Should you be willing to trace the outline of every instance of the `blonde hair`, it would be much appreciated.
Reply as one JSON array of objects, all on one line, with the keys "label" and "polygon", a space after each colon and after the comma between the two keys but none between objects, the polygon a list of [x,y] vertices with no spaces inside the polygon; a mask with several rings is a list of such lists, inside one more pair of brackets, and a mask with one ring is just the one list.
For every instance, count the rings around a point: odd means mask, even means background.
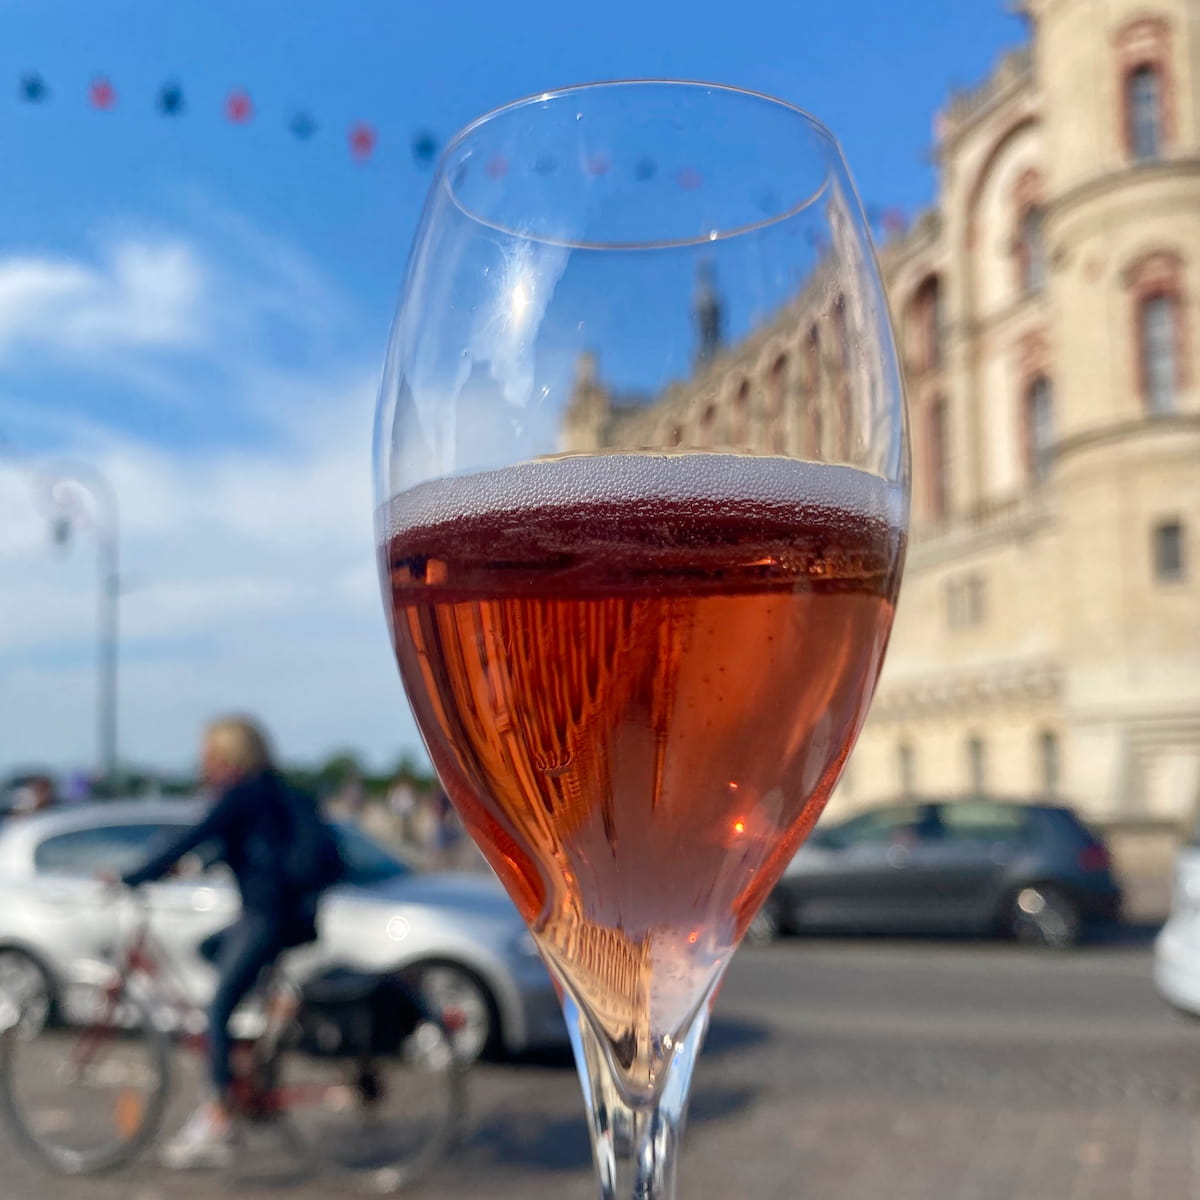
[{"label": "blonde hair", "polygon": [[243,775],[248,775],[271,769],[275,764],[267,736],[260,726],[249,717],[231,715],[216,719],[205,729],[204,744],[217,755],[225,766]]}]

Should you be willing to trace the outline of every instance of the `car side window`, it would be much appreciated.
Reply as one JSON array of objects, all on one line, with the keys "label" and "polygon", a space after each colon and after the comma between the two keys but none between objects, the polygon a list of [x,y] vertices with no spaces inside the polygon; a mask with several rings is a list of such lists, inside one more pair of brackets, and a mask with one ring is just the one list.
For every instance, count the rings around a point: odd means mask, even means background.
[{"label": "car side window", "polygon": [[1024,839],[1028,826],[1028,811],[1015,805],[981,801],[963,801],[942,806],[940,810],[941,824],[948,838],[958,841],[1015,842]]},{"label": "car side window", "polygon": [[34,864],[39,874],[89,878],[101,871],[110,871],[121,874],[136,867],[154,852],[175,832],[175,826],[159,824],[123,824],[92,827],[48,837],[35,849]]},{"label": "car side window", "polygon": [[905,834],[915,834],[924,814],[922,806],[913,804],[899,806],[865,813],[837,828],[830,830],[827,836],[830,845],[836,848],[846,848],[876,844],[886,844]]}]

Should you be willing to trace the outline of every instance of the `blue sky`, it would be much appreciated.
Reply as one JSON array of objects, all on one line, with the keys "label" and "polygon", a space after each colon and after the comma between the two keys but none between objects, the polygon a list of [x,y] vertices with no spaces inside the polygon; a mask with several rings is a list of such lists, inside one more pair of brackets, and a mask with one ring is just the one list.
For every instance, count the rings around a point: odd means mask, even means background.
[{"label": "blue sky", "polygon": [[[0,770],[32,761],[85,764],[93,757],[92,564],[82,542],[69,557],[51,554],[30,486],[38,466],[67,454],[101,464],[121,492],[126,572],[122,750],[128,759],[177,766],[190,760],[196,727],[213,710],[252,706],[274,727],[285,754],[303,760],[351,744],[382,765],[418,743],[387,653],[372,575],[367,451],[372,393],[401,273],[429,176],[412,161],[410,137],[426,127],[443,139],[477,114],[519,95],[585,79],[639,76],[700,77],[771,92],[811,110],[839,134],[866,203],[914,210],[930,200],[935,185],[926,158],[933,115],[950,88],[975,83],[1023,29],[1000,0],[851,0],[820,6],[801,0],[741,0],[718,25],[681,1],[612,0],[604,5],[458,3],[175,0],[171,2],[0,0],[5,32],[0,54],[0,504]],[[352,162],[345,132],[358,119],[374,125],[380,141],[369,163]],[[183,86],[185,111],[172,119],[157,114],[153,97],[168,79]],[[237,127],[224,119],[224,99],[235,86],[250,92],[254,118]],[[51,90],[37,108],[17,101],[17,78],[37,69]],[[102,71],[118,93],[111,112],[88,106],[87,84]],[[316,136],[300,143],[285,126],[297,108],[317,118]]]}]

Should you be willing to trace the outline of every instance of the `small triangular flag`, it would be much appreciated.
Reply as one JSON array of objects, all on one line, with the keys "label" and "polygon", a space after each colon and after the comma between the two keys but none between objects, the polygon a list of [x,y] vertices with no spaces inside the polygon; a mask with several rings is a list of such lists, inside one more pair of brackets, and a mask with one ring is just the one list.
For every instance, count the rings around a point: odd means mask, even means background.
[{"label": "small triangular flag", "polygon": [[365,161],[371,156],[377,141],[377,136],[373,127],[364,122],[359,122],[351,127],[348,137],[352,155],[359,161]]},{"label": "small triangular flag", "polygon": [[36,104],[45,101],[49,96],[49,89],[38,72],[32,72],[22,75],[20,82],[20,94],[22,99],[27,102]]},{"label": "small triangular flag", "polygon": [[158,99],[158,106],[163,115],[179,115],[184,110],[184,99],[182,89],[178,83],[169,82],[161,88]]},{"label": "small triangular flag", "polygon": [[232,123],[244,123],[250,120],[253,114],[253,106],[250,96],[245,90],[236,89],[229,94],[226,103],[226,116]]},{"label": "small triangular flag", "polygon": [[103,76],[97,76],[92,82],[89,89],[89,99],[92,106],[100,111],[106,111],[115,107],[117,97],[115,90],[107,78]]}]

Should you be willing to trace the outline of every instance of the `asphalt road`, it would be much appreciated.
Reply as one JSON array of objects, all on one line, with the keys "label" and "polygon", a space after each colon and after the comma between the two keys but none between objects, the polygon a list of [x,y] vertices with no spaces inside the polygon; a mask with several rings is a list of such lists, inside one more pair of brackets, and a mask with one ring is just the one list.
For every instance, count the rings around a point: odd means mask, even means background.
[{"label": "asphalt road", "polygon": [[[841,1200],[1200,1200],[1200,1030],[1166,1010],[1152,992],[1148,939],[1134,937],[1057,956],[993,943],[793,940],[739,954],[720,997],[708,1046],[699,1068],[680,1181],[682,1200],[734,1197]],[[586,1200],[595,1195],[578,1086],[568,1060],[561,1057],[478,1068],[472,1077],[472,1126],[464,1146],[414,1195],[439,1200],[482,1194],[500,1200]],[[122,1174],[86,1182],[47,1178],[23,1164],[1,1140],[5,1165],[0,1187],[3,1200],[187,1200],[239,1192],[311,1198],[350,1194],[329,1183],[284,1176],[250,1186],[242,1176],[174,1179],[149,1162]]]}]

